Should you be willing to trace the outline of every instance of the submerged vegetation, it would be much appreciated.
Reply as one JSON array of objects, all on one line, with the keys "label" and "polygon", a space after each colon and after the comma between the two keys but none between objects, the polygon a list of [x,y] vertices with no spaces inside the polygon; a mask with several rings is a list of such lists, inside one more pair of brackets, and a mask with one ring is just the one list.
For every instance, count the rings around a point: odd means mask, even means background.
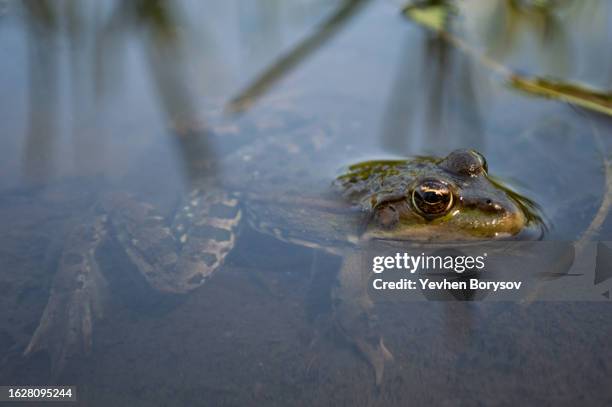
[{"label": "submerged vegetation", "polygon": [[[503,76],[508,83],[531,94],[564,101],[581,107],[612,115],[612,89],[599,89],[559,79],[550,79],[543,77],[528,77],[518,72],[480,51],[468,41],[455,34],[451,28],[455,18],[460,17],[465,18],[470,16],[459,15],[461,12],[452,0],[429,0],[428,1],[410,2],[401,7],[401,12],[406,18],[431,30],[444,40],[467,53],[473,58]],[[271,86],[312,53],[316,48],[320,47],[332,37],[355,13],[366,0],[345,0],[334,14],[310,35],[268,68],[256,80],[229,103],[230,111],[238,112],[245,109]],[[551,25],[556,8],[564,6],[572,2],[502,0],[497,2],[501,8],[505,2],[515,18],[522,13],[528,17],[534,13],[544,18],[543,24]]]},{"label": "submerged vegetation", "polygon": [[[602,113],[612,115],[612,89],[596,89],[591,87],[557,79],[550,79],[542,77],[530,77],[513,70],[492,58],[482,53],[469,43],[450,31],[449,25],[452,17],[456,10],[451,2],[434,0],[416,5],[411,4],[403,8],[403,15],[415,22],[435,32],[454,45],[462,49],[484,65],[489,67],[497,73],[502,75],[508,83],[517,88],[533,95],[559,100]],[[552,13],[557,3],[553,2],[532,2],[531,7],[539,13]],[[509,5],[518,13],[520,8],[519,2],[508,0]]]},{"label": "submerged vegetation", "polygon": [[606,114],[612,115],[612,91],[606,92],[584,86],[580,86],[575,84],[555,81],[542,78],[529,78],[520,76],[515,74],[511,76],[510,83],[518,89],[523,90],[531,94],[537,95],[566,102],[595,111]]}]

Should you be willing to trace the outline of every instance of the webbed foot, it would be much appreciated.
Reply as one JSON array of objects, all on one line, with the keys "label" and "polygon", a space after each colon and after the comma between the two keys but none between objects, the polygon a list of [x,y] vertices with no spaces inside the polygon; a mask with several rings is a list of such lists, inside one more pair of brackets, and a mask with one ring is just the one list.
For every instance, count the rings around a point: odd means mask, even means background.
[{"label": "webbed foot", "polygon": [[389,362],[393,361],[393,357],[390,351],[385,346],[382,337],[379,337],[371,341],[364,338],[356,338],[354,341],[360,352],[372,367],[374,369],[376,385],[381,386],[385,366],[385,362]]},{"label": "webbed foot", "polygon": [[361,270],[361,256],[357,253],[351,253],[345,257],[339,274],[339,283],[333,293],[334,301],[334,312],[337,324],[347,340],[353,344],[374,370],[376,385],[380,386],[383,378],[385,363],[394,360],[391,352],[385,347],[382,336],[378,333],[371,314],[373,304],[367,293],[367,278]]},{"label": "webbed foot", "polygon": [[107,282],[100,272],[95,257],[95,251],[106,235],[105,220],[104,216],[98,216],[92,222],[80,225],[71,232],[67,239],[53,283],[49,299],[38,326],[29,344],[24,352],[26,356],[40,350],[48,351],[51,361],[51,370],[54,377],[60,374],[69,358],[89,353],[92,346],[92,331],[95,320],[101,316],[107,289]]}]

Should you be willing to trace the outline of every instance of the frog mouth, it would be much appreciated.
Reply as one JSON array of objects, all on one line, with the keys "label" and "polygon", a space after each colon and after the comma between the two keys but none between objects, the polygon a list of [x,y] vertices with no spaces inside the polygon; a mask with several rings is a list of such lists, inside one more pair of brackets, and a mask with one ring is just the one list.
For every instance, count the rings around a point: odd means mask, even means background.
[{"label": "frog mouth", "polygon": [[525,227],[516,234],[501,234],[495,237],[483,238],[475,236],[470,238],[463,236],[454,238],[451,236],[450,238],[438,239],[434,237],[427,237],[411,236],[410,238],[393,236],[386,236],[370,232],[364,233],[364,240],[375,242],[375,241],[404,244],[408,242],[413,243],[422,243],[446,245],[473,245],[478,243],[493,242],[532,241],[538,241],[543,240],[547,229],[542,225],[530,225]]},{"label": "frog mouth", "polygon": [[548,229],[545,223],[531,219],[527,219],[520,229],[513,233],[510,231],[501,231],[490,234],[471,233],[460,229],[454,231],[447,229],[442,225],[425,224],[408,226],[403,230],[399,230],[394,228],[387,229],[383,228],[376,228],[369,230],[364,230],[362,236],[364,240],[369,241],[404,242],[415,242],[449,244],[471,244],[477,242],[514,241],[532,241],[543,240]]}]

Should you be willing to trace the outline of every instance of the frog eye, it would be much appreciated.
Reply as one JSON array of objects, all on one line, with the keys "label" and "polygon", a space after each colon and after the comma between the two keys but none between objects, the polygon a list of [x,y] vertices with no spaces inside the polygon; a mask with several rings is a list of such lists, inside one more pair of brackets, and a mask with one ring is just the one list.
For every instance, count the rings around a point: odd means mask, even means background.
[{"label": "frog eye", "polygon": [[445,214],[453,206],[453,195],[449,186],[446,182],[439,180],[424,180],[412,191],[412,204],[422,215],[429,218],[439,216]]},{"label": "frog eye", "polygon": [[475,157],[479,164],[480,165],[476,165],[476,168],[480,167],[481,171],[485,172],[483,173],[488,173],[488,164],[485,157],[479,152],[475,150],[471,150],[472,155]]},{"label": "frog eye", "polygon": [[477,176],[488,171],[488,166],[486,160],[482,154],[474,150],[455,150],[448,155],[445,159],[440,162],[441,167],[455,174],[473,176]]}]

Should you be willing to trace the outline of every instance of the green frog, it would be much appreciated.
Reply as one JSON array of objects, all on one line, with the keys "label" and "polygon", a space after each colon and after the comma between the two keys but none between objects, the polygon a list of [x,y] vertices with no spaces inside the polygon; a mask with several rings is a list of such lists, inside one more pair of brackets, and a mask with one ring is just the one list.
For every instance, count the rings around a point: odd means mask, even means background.
[{"label": "green frog", "polygon": [[96,258],[97,250],[106,239],[115,239],[150,286],[159,291],[181,294],[193,291],[222,269],[224,260],[235,247],[242,227],[247,226],[283,241],[324,251],[343,258],[337,286],[333,291],[335,318],[342,331],[374,369],[376,384],[381,384],[385,363],[393,357],[369,321],[372,303],[363,287],[363,275],[358,259],[361,247],[371,240],[418,241],[449,241],[538,238],[543,232],[535,203],[504,186],[489,175],[485,157],[474,150],[456,150],[442,158],[431,157],[363,162],[349,166],[345,172],[334,178],[329,175],[335,160],[330,147],[335,141],[325,133],[307,129],[297,137],[287,137],[282,134],[265,136],[231,153],[218,164],[213,172],[202,171],[171,217],[165,216],[153,205],[126,193],[113,193],[101,198],[86,221],[77,226],[66,238],[47,306],[24,354],[46,349],[51,357],[53,371],[59,371],[70,356],[88,352],[91,348],[95,322],[103,316],[105,299],[110,295],[108,281]]}]

